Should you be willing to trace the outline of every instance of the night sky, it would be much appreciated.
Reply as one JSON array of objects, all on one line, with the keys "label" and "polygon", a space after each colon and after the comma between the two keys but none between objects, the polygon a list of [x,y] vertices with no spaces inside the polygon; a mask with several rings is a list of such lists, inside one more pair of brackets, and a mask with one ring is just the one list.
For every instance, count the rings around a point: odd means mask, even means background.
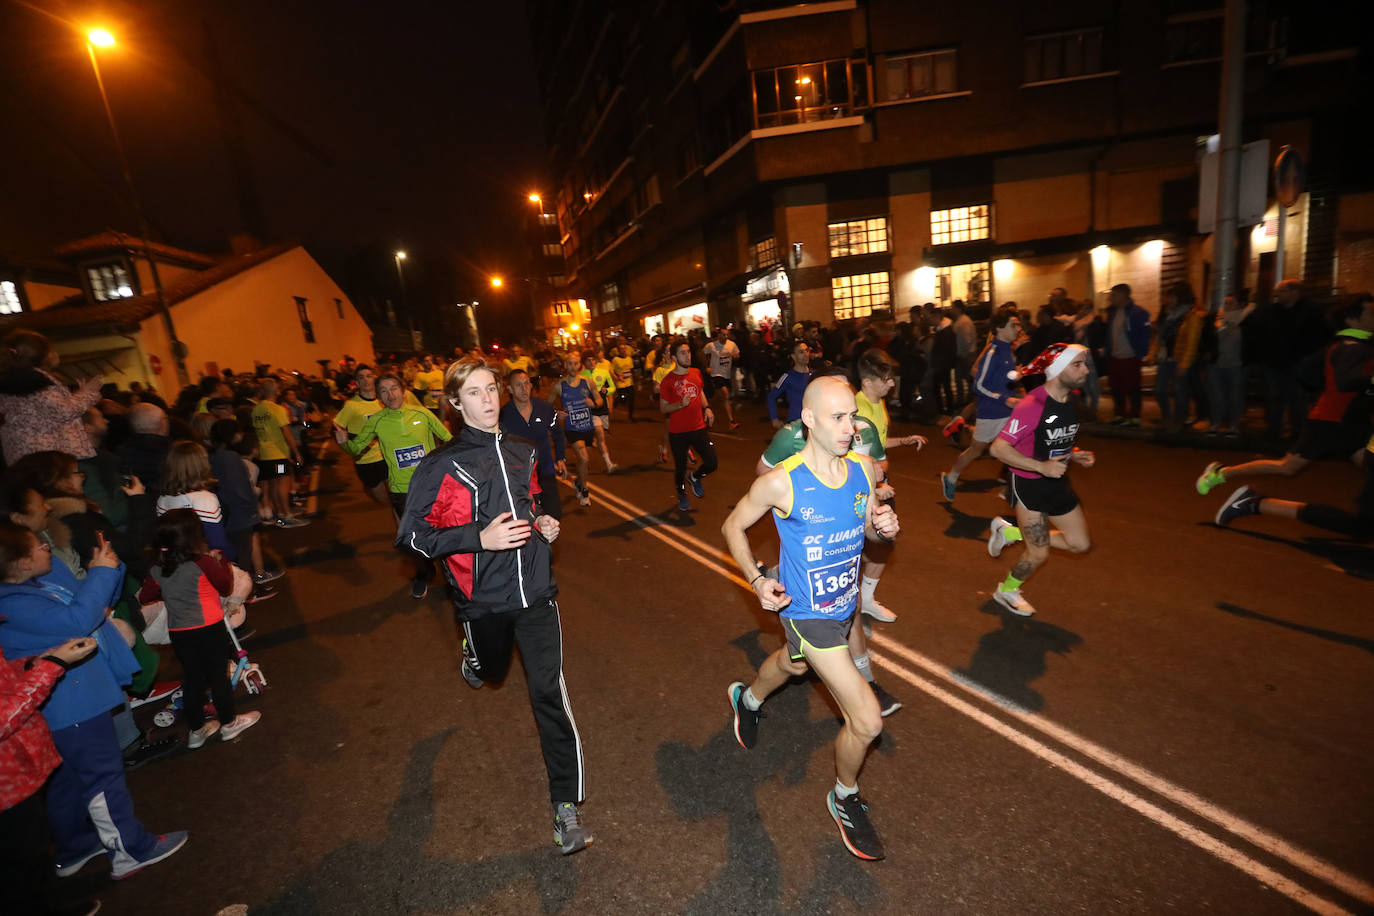
[{"label": "night sky", "polygon": [[[0,258],[48,254],[57,244],[111,227],[136,232],[83,40],[87,25],[104,25],[117,37],[120,46],[100,53],[102,71],[154,237],[191,249],[220,252],[244,225],[209,72],[205,33],[212,34],[233,94],[249,163],[265,215],[268,241],[299,238],[356,300],[396,296],[391,250],[405,248],[409,299],[416,309],[449,307],[455,299],[483,298],[488,273],[519,276],[522,253],[520,222],[527,192],[541,184],[542,129],[523,3],[329,2],[162,0],[98,5],[0,0],[0,28],[6,52],[0,56],[0,168]],[[511,302],[512,312],[528,314],[528,305]]]}]

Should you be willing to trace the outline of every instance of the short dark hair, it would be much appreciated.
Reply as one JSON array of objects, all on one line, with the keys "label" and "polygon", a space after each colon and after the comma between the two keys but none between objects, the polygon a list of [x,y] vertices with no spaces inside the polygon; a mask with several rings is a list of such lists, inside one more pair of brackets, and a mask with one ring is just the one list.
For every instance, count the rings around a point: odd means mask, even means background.
[{"label": "short dark hair", "polygon": [[506,374],[505,380],[508,384],[512,383],[515,376],[520,375],[524,375],[528,377],[528,372],[522,368],[516,368]]},{"label": "short dark hair", "polygon": [[895,377],[897,370],[897,363],[884,351],[877,347],[869,347],[862,355],[857,362],[857,373],[860,379],[877,379],[885,381]]},{"label": "short dark hair", "polygon": [[1374,300],[1374,294],[1369,291],[1361,291],[1349,295],[1340,308],[1340,315],[1346,322],[1358,320],[1361,316],[1366,305]]},{"label": "short dark hair", "polygon": [[1127,296],[1130,296],[1132,291],[1130,285],[1125,283],[1119,283],[1111,286],[1111,292],[1120,292]]},{"label": "short dark hair", "polygon": [[31,552],[33,548],[33,540],[36,536],[27,528],[7,519],[1,519],[0,524],[0,576],[7,576],[12,566]]},{"label": "short dark hair", "polygon": [[1018,317],[1013,305],[1013,309],[1008,309],[1004,307],[990,319],[990,327],[994,332],[1002,329],[1008,325],[1012,320]]}]

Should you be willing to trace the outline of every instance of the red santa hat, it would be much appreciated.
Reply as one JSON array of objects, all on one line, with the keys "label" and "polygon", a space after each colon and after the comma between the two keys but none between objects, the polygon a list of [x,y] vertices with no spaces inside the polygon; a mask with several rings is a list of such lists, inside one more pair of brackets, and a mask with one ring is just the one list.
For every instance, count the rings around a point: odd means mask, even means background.
[{"label": "red santa hat", "polygon": [[1056,377],[1066,369],[1079,353],[1086,353],[1087,349],[1081,345],[1064,343],[1054,343],[1049,346],[1025,367],[1023,374],[1028,375],[1043,374],[1047,380]]}]

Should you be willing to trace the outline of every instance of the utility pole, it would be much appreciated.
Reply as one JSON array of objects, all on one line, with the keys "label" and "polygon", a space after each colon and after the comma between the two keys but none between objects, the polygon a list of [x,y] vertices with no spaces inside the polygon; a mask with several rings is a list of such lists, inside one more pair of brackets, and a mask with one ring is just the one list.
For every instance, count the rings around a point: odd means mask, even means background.
[{"label": "utility pole", "polygon": [[1219,107],[1219,142],[1220,146],[1215,228],[1213,238],[1213,307],[1219,307],[1234,287],[1235,249],[1241,170],[1246,7],[1246,0],[1227,0],[1225,9],[1223,57]]}]

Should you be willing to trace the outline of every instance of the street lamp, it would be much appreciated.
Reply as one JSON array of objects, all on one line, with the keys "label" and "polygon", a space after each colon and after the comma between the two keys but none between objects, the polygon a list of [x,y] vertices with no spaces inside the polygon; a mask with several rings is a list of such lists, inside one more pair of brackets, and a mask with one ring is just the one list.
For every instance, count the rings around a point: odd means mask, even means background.
[{"label": "street lamp", "polygon": [[187,346],[178,339],[156,262],[151,249],[150,229],[134,184],[126,156],[109,101],[98,62],[95,48],[112,48],[116,43],[113,35],[106,29],[93,29],[87,32],[87,50],[108,123],[111,131],[128,194],[133,205],[159,308],[162,316],[176,368],[179,385],[185,387],[191,383],[186,365]]},{"label": "street lamp", "polygon": [[528,201],[534,204],[541,204],[542,200],[541,196],[537,193],[532,192],[527,197]]},{"label": "street lamp", "polygon": [[490,286],[496,289],[503,287],[504,281],[502,277],[498,276],[494,276],[490,278]]},{"label": "street lamp", "polygon": [[407,257],[406,251],[401,250],[394,251],[394,260],[398,276],[401,304],[409,320],[410,316],[407,301],[406,285],[405,284],[402,263]]}]

